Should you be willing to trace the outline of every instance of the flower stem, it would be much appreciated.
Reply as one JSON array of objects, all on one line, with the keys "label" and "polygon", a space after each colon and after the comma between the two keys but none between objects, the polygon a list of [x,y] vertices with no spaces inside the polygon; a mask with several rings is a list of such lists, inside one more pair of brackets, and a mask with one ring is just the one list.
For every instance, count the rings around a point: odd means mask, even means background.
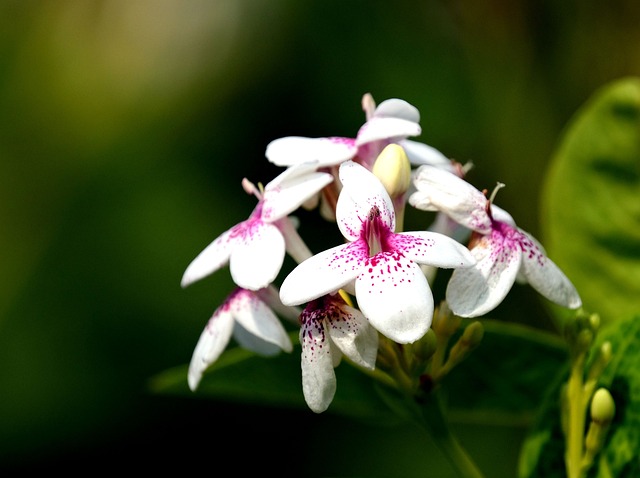
[{"label": "flower stem", "polygon": [[430,434],[433,438],[435,442],[457,473],[460,478],[484,478],[483,474],[451,431],[445,418],[441,402],[437,391],[431,393],[420,407],[420,425],[424,427]]},{"label": "flower stem", "polygon": [[581,465],[583,453],[586,402],[583,393],[583,373],[584,357],[582,356],[572,364],[567,390],[568,410],[568,427],[566,441],[566,465],[568,478],[579,478],[583,476],[583,470]]}]

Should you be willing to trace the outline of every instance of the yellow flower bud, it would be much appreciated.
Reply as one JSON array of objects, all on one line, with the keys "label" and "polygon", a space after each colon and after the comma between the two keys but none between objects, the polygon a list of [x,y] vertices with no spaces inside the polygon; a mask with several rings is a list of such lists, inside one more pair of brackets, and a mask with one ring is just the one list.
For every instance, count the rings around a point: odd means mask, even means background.
[{"label": "yellow flower bud", "polygon": [[393,199],[407,192],[410,185],[411,177],[411,166],[405,151],[402,147],[397,144],[388,144],[379,155],[374,164],[372,172],[381,181],[389,195]]}]

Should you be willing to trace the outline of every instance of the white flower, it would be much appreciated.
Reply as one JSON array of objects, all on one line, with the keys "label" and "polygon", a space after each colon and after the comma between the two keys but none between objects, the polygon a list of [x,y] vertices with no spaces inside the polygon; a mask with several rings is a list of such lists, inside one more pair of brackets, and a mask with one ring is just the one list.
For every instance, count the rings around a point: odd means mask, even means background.
[{"label": "white flower", "polygon": [[276,139],[267,145],[266,156],[269,161],[280,166],[290,166],[301,162],[316,161],[319,168],[324,168],[338,165],[345,161],[353,159],[371,170],[374,161],[385,146],[393,142],[400,142],[411,136],[417,136],[422,132],[419,124],[420,116],[416,108],[403,100],[394,98],[386,100],[376,107],[371,95],[367,94],[363,97],[362,104],[366,114],[366,121],[359,129],[356,138],[340,137],[330,137],[312,138],[297,136],[290,136]]},{"label": "white flower", "polygon": [[350,242],[332,248],[303,261],[285,278],[280,290],[281,301],[287,305],[298,305],[343,288],[354,289],[359,308],[376,329],[394,341],[401,343],[410,343],[422,337],[430,327],[434,308],[432,292],[427,281],[418,264],[427,264],[446,268],[467,267],[476,263],[469,251],[456,241],[441,234],[426,231],[394,233],[395,215],[391,199],[378,179],[364,167],[352,161],[347,161],[340,166],[340,179],[344,185],[337,204],[336,217],[341,233]]},{"label": "white flower", "polygon": [[536,239],[515,225],[513,218],[505,211],[494,205],[483,193],[467,182],[455,175],[431,166],[421,166],[417,171],[413,182],[418,190],[409,197],[409,203],[419,209],[441,211],[457,222],[473,231],[470,248],[477,262],[473,268],[453,272],[446,291],[446,299],[455,314],[464,317],[480,316],[492,310],[502,302],[516,280],[528,283],[543,296],[559,305],[573,309],[581,306],[581,300],[574,286],[554,262],[549,259]]},{"label": "white flower", "polygon": [[[280,312],[285,312],[281,304],[277,304],[277,292],[271,287],[255,291],[239,288],[235,289],[214,313],[201,334],[192,356],[188,371],[188,384],[191,390],[195,391],[199,384],[205,370],[219,358],[233,336],[240,346],[264,356],[272,356],[283,350],[287,352],[292,352],[292,344],[284,328],[271,308],[271,304],[277,307]],[[287,313],[290,319],[299,315],[299,309],[290,307]]]},{"label": "white flower", "polygon": [[204,249],[190,264],[184,273],[181,283],[182,288],[209,275],[229,263],[231,276],[238,286],[252,290],[257,290],[268,286],[277,276],[282,266],[286,252],[301,260],[310,254],[297,238],[297,234],[287,215],[293,211],[334,179],[330,174],[316,171],[316,164],[303,163],[287,169],[268,184],[262,193],[251,183],[245,179],[243,185],[247,193],[254,194],[260,200],[248,219],[234,226],[222,234]]},{"label": "white flower", "polygon": [[308,405],[314,412],[319,413],[325,411],[333,400],[337,387],[334,369],[340,362],[343,354],[356,364],[369,369],[374,369],[378,345],[378,334],[359,310],[346,304],[339,294],[323,296],[308,303],[300,315],[301,327],[299,336],[302,349],[301,360],[303,394]]}]

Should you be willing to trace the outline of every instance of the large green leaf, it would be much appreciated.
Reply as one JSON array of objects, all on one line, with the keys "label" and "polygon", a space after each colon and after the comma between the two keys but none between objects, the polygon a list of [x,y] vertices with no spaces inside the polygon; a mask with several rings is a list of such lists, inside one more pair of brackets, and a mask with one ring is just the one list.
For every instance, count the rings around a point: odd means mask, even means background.
[{"label": "large green leaf", "polygon": [[[555,373],[566,362],[566,352],[561,342],[556,336],[520,325],[486,320],[484,340],[470,357],[453,371],[444,384],[447,404],[455,421],[469,423],[483,423],[521,426],[528,425],[541,401],[549,376]],[[296,346],[292,354],[284,354],[271,358],[260,357],[240,348],[231,348],[207,371],[195,396],[267,405],[306,408],[301,389],[300,350],[296,340],[291,336]],[[328,412],[389,423],[403,418],[394,415],[378,392],[371,378],[346,362],[336,368],[338,389]],[[151,386],[158,393],[191,394],[186,383],[186,365],[165,371],[152,379]]]},{"label": "large green leaf", "polygon": [[[595,350],[605,341],[612,343],[613,359],[601,375],[598,386],[607,387],[615,400],[616,412],[603,449],[587,476],[600,478],[640,476],[640,463],[638,456],[640,443],[640,314],[612,323],[602,330],[597,339]],[[559,404],[560,388],[567,378],[566,370],[555,385],[551,387],[545,406],[541,408],[539,420],[524,444],[521,457],[520,478],[562,478],[566,476],[564,469],[564,437],[561,430]]]},{"label": "large green leaf", "polygon": [[625,78],[604,87],[593,96],[574,117],[553,159],[546,179],[542,201],[542,223],[545,246],[551,258],[563,269],[579,290],[586,310],[600,314],[605,323],[640,311],[640,78]]}]

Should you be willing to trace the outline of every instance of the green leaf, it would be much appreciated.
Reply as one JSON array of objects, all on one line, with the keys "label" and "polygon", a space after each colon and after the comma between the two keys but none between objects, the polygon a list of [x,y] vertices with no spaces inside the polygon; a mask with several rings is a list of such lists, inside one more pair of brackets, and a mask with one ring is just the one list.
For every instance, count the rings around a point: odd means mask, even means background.
[{"label": "green leaf", "polygon": [[[553,335],[520,325],[486,320],[484,340],[470,357],[451,372],[444,385],[449,409],[456,422],[500,424],[522,426],[530,423],[539,404],[549,376],[566,361],[566,352],[560,339]],[[188,389],[186,382],[187,366],[167,370],[154,378],[151,383],[152,390],[158,393],[183,394],[209,398],[283,407],[307,408],[302,394],[300,364],[300,350],[297,337],[291,336],[295,345],[293,353],[264,358],[239,348],[228,349],[207,372],[195,394]],[[407,420],[407,416],[390,406],[389,396],[367,375],[350,364],[344,362],[336,368],[337,392],[328,412],[381,423],[394,423]]]},{"label": "green leaf", "polygon": [[[274,357],[263,357],[238,347],[226,350],[218,360],[207,370],[195,394],[189,390],[186,382],[187,366],[173,368],[153,378],[150,388],[157,393],[190,394],[196,397],[206,397],[222,400],[271,406],[307,409],[302,392],[300,361],[300,347],[296,333],[292,333],[291,338],[294,345],[292,354],[282,353]],[[348,363],[343,362],[336,369],[337,391],[329,410],[333,413],[341,414],[364,420],[374,418],[379,422],[397,422],[398,419],[378,396],[373,382],[369,377]]]},{"label": "green leaf", "polygon": [[[612,344],[613,358],[601,376],[598,385],[609,389],[614,399],[616,408],[615,416],[608,433],[604,447],[588,474],[589,478],[601,478],[631,476],[640,476],[640,462],[637,457],[640,447],[640,315],[635,315],[625,319],[618,320],[602,329],[596,340],[595,351],[605,340]],[[564,464],[564,437],[561,430],[559,403],[560,390],[567,377],[566,369],[554,385],[549,389],[548,398],[541,410],[538,422],[531,432],[522,449],[519,474],[520,478],[545,477],[543,478],[565,477]]]},{"label": "green leaf", "polygon": [[553,158],[545,181],[542,199],[542,227],[545,247],[549,255],[569,277],[577,288],[588,311],[600,314],[602,321],[607,323],[640,311],[640,78],[626,78],[608,85],[595,93],[569,124],[563,139]]}]

